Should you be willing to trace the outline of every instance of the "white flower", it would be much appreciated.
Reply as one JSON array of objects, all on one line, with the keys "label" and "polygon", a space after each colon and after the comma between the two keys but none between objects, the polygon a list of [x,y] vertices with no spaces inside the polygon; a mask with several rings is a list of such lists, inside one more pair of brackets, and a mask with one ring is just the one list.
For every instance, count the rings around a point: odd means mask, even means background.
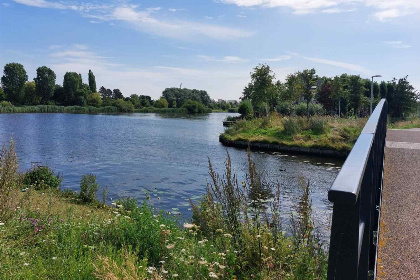
[{"label": "white flower", "polygon": [[29,263],[24,263],[24,266],[29,266]]},{"label": "white flower", "polygon": [[177,274],[173,274],[172,277],[176,278],[176,277],[180,276]]},{"label": "white flower", "polygon": [[56,260],[58,258],[56,257],[52,257],[52,260]]},{"label": "white flower", "polygon": [[214,272],[210,272],[209,275],[210,278],[214,278],[218,279],[218,277]]},{"label": "white flower", "polygon": [[5,224],[2,222],[0,222],[0,226],[4,226]]}]

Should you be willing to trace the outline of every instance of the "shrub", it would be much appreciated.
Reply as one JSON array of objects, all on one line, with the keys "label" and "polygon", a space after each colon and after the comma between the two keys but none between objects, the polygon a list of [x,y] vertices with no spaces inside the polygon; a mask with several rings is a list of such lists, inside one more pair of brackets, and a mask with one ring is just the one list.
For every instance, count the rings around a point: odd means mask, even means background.
[{"label": "shrub", "polygon": [[154,103],[154,107],[159,108],[168,108],[168,101],[163,97],[162,97]]},{"label": "shrub", "polygon": [[322,134],[326,132],[327,130],[327,121],[323,119],[317,118],[310,120],[310,128],[314,134]]},{"label": "shrub", "polygon": [[291,115],[292,111],[292,108],[290,104],[285,102],[284,102],[277,104],[276,111],[281,115],[287,116]]},{"label": "shrub", "polygon": [[284,133],[290,135],[294,135],[298,133],[301,129],[301,127],[298,121],[298,120],[290,118],[284,118],[282,121],[282,123],[284,127]]},{"label": "shrub", "polygon": [[100,107],[102,104],[102,100],[99,94],[100,93],[95,92],[94,93],[90,93],[87,98],[87,103],[89,106]]},{"label": "shrub", "polygon": [[120,112],[133,112],[134,110],[134,105],[129,101],[125,101],[122,99],[118,99],[114,102],[114,106],[117,107]]},{"label": "shrub", "polygon": [[83,175],[81,180],[79,197],[83,202],[90,203],[96,201],[96,197],[99,186],[96,181],[96,176],[91,174],[85,174],[87,175]]},{"label": "shrub", "polygon": [[[309,106],[309,114],[310,116],[319,115],[324,115],[325,113],[325,111],[322,105],[313,103],[310,103]],[[294,106],[294,113],[298,116],[306,116],[307,114],[307,104],[305,103],[299,103]]]},{"label": "shrub", "polygon": [[228,109],[228,112],[231,113],[238,113],[238,108],[232,108]]},{"label": "shrub", "polygon": [[7,101],[1,101],[0,103],[0,107],[12,107],[13,105],[12,106],[11,102]]},{"label": "shrub", "polygon": [[29,171],[25,173],[23,183],[27,186],[33,186],[37,190],[41,190],[50,188],[57,189],[61,184],[62,180],[59,175],[60,174],[55,175],[53,171],[47,166],[35,166]]},{"label": "shrub", "polygon": [[125,197],[123,198],[118,200],[117,203],[118,204],[123,206],[124,210],[130,211],[134,211],[138,207],[137,200],[136,198]]},{"label": "shrub", "polygon": [[251,118],[253,115],[253,108],[251,103],[249,100],[245,100],[241,102],[238,109],[238,113],[240,113],[242,117],[247,118]]},{"label": "shrub", "polygon": [[187,100],[182,107],[187,109],[189,115],[190,114],[205,113],[206,111],[206,110],[205,106],[201,103],[197,101],[189,100]]}]

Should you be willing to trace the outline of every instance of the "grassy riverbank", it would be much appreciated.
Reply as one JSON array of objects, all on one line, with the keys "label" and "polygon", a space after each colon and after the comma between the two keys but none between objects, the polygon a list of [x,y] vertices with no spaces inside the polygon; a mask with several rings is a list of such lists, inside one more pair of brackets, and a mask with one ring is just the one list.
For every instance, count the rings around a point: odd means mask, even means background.
[{"label": "grassy riverbank", "polygon": [[233,126],[224,132],[221,137],[227,140],[238,141],[278,144],[287,146],[326,149],[340,151],[350,151],[358,137],[363,127],[367,120],[366,118],[352,119],[348,119],[328,117],[312,117],[309,121],[303,117],[284,117],[274,114],[268,117],[249,120],[243,120],[239,121]]},{"label": "grassy riverbank", "polygon": [[208,187],[208,193],[197,203],[192,203],[193,219],[189,222],[178,222],[176,218],[151,209],[145,204],[139,207],[134,199],[124,199],[109,206],[97,201],[97,193],[101,188],[96,184],[94,176],[83,176],[80,192],[64,192],[57,189],[60,179],[46,167],[34,168],[22,175],[17,172],[17,163],[12,142],[10,148],[1,151],[0,173],[0,279],[188,279],[326,279],[326,255],[314,232],[311,211],[309,184],[302,182],[300,200],[296,203],[290,229],[292,236],[285,236],[286,225],[280,220],[281,190],[279,186],[275,189],[272,200],[265,208],[260,207],[262,199],[266,199],[267,190],[250,159],[248,180],[238,184],[231,171],[230,158],[226,162],[225,178],[219,177],[210,166],[211,182]]},{"label": "grassy riverbank", "polygon": [[392,122],[389,123],[388,126],[389,129],[407,129],[416,128],[420,128],[420,122],[418,117],[413,118],[408,120],[399,120]]}]

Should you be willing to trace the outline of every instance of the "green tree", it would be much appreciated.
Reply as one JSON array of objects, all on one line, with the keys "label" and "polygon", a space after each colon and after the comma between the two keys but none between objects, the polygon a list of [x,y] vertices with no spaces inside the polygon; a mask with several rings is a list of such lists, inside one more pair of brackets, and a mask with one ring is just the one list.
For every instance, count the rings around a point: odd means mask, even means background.
[{"label": "green tree", "polygon": [[386,98],[387,94],[387,83],[385,81],[381,81],[380,86],[380,97],[382,98]]},{"label": "green tree", "polygon": [[[64,76],[63,85],[63,94],[64,92],[63,101],[63,105],[75,105],[75,104],[80,102],[80,92],[78,93],[79,90],[81,90],[83,84],[82,83],[81,75],[75,72],[66,72]],[[78,102],[76,102],[76,95],[78,98]]]},{"label": "green tree", "polygon": [[88,79],[89,87],[91,92],[94,93],[96,92],[96,82],[95,77],[92,71],[90,69],[88,75]]},{"label": "green tree", "polygon": [[[278,92],[275,88],[273,83],[275,76],[273,72],[267,64],[261,64],[254,68],[254,72],[250,73],[251,77],[251,85],[244,89],[244,93],[246,94],[251,101],[254,108],[260,108],[263,103],[267,104],[272,111],[277,103],[278,97]],[[247,97],[244,94],[243,98]],[[251,93],[249,94],[250,89]]]},{"label": "green tree", "polygon": [[253,109],[251,101],[247,99],[244,99],[239,105],[238,111],[244,119],[245,118],[251,118],[253,115]]},{"label": "green tree", "polygon": [[4,93],[3,88],[0,87],[0,101],[2,101],[6,99],[6,95]]},{"label": "green tree", "polygon": [[56,78],[56,75],[53,70],[45,66],[44,66],[37,68],[37,75],[34,79],[36,87],[36,93],[41,99],[41,103],[43,104],[47,104],[47,103],[51,98],[54,94]]},{"label": "green tree", "polygon": [[309,104],[312,100],[314,91],[313,88],[315,86],[316,80],[317,78],[315,69],[306,69],[301,72],[297,73],[300,79],[302,95],[306,102],[307,108],[307,118],[309,119],[310,116],[309,111]]},{"label": "green tree", "polygon": [[394,90],[388,90],[389,93],[393,95],[391,100],[389,103],[389,112],[391,117],[398,118],[403,118],[408,116],[412,113],[417,109],[417,101],[419,96],[417,91],[414,88],[408,81],[406,77],[398,79],[398,81],[394,78],[392,81],[392,87],[387,88],[389,89],[391,88]]},{"label": "green tree", "polygon": [[188,113],[191,114],[204,113],[205,111],[205,106],[201,103],[197,101],[189,100],[187,100],[182,107],[187,109]]},{"label": "green tree", "polygon": [[1,79],[2,86],[5,94],[6,95],[6,99],[14,104],[21,104],[23,100],[24,96],[24,86],[28,78],[27,74],[22,64],[16,63],[9,63],[5,65],[3,73],[4,74]]},{"label": "green tree", "polygon": [[317,102],[321,104],[324,108],[326,112],[330,114],[334,112],[336,107],[336,102],[337,98],[334,94],[334,86],[333,82],[330,78],[326,78],[323,82],[318,90],[317,89],[316,98]]},{"label": "green tree", "polygon": [[36,86],[35,82],[25,82],[24,93],[25,91],[23,103],[27,105],[36,105],[40,104],[41,100],[41,96],[40,98],[36,93]]},{"label": "green tree", "polygon": [[159,100],[155,101],[154,106],[154,107],[159,108],[168,108],[168,101],[163,97],[162,96]]},{"label": "green tree", "polygon": [[119,89],[114,89],[113,92],[113,98],[116,99],[123,99],[124,97],[122,93]]},{"label": "green tree", "polygon": [[360,112],[362,101],[362,97],[365,90],[361,79],[360,76],[352,75],[348,77],[348,86],[349,102],[355,116],[360,116]]},{"label": "green tree", "polygon": [[100,107],[102,104],[102,100],[99,94],[100,93],[94,92],[93,93],[89,93],[87,97],[87,103],[89,106]]}]

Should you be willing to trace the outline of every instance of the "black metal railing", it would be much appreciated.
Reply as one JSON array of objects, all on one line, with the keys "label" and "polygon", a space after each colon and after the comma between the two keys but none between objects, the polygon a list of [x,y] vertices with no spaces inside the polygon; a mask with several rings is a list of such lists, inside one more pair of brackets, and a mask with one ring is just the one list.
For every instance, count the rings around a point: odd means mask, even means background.
[{"label": "black metal railing", "polygon": [[375,279],[376,270],[377,240],[379,225],[384,158],[388,106],[386,100],[382,99],[376,107],[350,153],[328,194],[328,199],[334,203],[329,251],[328,274],[328,280],[343,279],[356,280]]}]

